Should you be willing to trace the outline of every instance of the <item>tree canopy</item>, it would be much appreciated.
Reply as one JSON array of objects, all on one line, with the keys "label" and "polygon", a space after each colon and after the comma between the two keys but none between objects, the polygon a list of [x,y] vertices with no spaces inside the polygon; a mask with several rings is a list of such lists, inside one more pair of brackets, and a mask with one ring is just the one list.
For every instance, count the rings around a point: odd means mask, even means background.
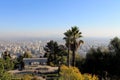
[{"label": "tree canopy", "polygon": [[80,32],[78,27],[76,26],[72,26],[74,27],[70,27],[72,28],[68,30],[64,33],[65,37],[63,38],[66,42],[66,45],[68,49],[68,67],[70,64],[70,60],[69,56],[71,56],[69,54],[71,53],[69,53],[71,49],[72,53],[72,66],[75,66],[75,55],[77,50],[83,42],[83,40],[78,39],[82,37],[82,33]]},{"label": "tree canopy", "polygon": [[55,41],[51,40],[52,41],[49,41],[45,47],[44,48],[44,49],[46,52],[44,56],[45,57],[49,58],[48,59],[48,64],[51,65],[51,64],[55,65],[59,65],[59,61],[61,64],[66,64],[66,49],[64,45],[57,45],[59,44]]}]

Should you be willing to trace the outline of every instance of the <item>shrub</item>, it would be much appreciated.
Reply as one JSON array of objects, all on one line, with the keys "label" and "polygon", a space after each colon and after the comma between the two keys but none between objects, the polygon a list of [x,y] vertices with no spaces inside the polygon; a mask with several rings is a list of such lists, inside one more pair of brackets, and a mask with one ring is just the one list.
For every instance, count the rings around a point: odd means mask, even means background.
[{"label": "shrub", "polygon": [[59,80],[98,80],[98,77],[94,75],[95,76],[93,76],[89,74],[81,74],[81,72],[77,69],[79,68],[73,67],[69,67],[62,65],[60,68],[60,76]]},{"label": "shrub", "polygon": [[31,80],[33,78],[29,75],[24,75],[22,80]]}]

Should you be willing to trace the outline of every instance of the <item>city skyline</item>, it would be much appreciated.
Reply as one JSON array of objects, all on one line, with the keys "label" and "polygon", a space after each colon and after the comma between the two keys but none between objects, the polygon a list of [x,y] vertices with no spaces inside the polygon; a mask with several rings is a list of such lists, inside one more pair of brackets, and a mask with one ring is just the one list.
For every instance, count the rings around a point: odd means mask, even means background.
[{"label": "city skyline", "polygon": [[78,26],[80,30],[83,34],[81,34],[85,37],[113,37],[118,36],[119,38],[120,23],[119,25],[120,17],[120,4],[119,6],[120,1],[116,0],[71,0],[62,0],[58,1],[54,0],[5,0],[3,1],[4,0],[0,1],[0,28],[1,35],[0,33],[0,38],[4,38],[9,37],[7,38],[24,37],[61,37],[65,36],[62,34],[67,30],[71,28],[71,26]]}]

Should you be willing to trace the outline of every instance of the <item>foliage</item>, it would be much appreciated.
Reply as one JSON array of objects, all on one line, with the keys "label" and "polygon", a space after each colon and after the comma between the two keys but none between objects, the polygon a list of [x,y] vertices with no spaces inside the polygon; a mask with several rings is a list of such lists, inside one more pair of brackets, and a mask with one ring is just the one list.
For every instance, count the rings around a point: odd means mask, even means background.
[{"label": "foliage", "polygon": [[4,72],[0,78],[2,80],[11,80],[11,74],[7,72]]},{"label": "foliage", "polygon": [[23,60],[24,56],[22,55],[21,55],[18,57],[17,58],[15,62],[15,67],[21,69],[21,70],[24,69],[24,64]]},{"label": "foliage", "polygon": [[6,51],[2,54],[3,58],[1,59],[2,63],[3,67],[4,65],[4,70],[7,70],[5,71],[10,70],[14,68],[14,64],[12,59],[8,51]]},{"label": "foliage", "polygon": [[0,75],[3,74],[4,70],[4,62],[1,58],[0,60]]},{"label": "foliage", "polygon": [[5,70],[10,70],[14,68],[14,64],[12,60],[11,61],[10,57],[7,56],[5,60],[4,61],[4,66]]},{"label": "foliage", "polygon": [[56,65],[52,63],[54,62],[50,62],[49,65],[53,67]]},{"label": "foliage", "polygon": [[99,75],[100,80],[102,78],[104,78],[104,80],[107,75],[108,70],[110,66],[110,62],[109,62],[111,55],[110,55],[108,50],[105,48],[96,48],[98,49],[91,48],[87,54],[86,57],[83,67],[84,69],[82,70],[86,73],[94,74]]},{"label": "foliage", "polygon": [[111,40],[109,46],[110,50],[117,54],[120,54],[119,51],[120,53],[120,39],[117,37],[115,37],[115,38]]},{"label": "foliage", "polygon": [[[114,37],[116,38],[113,38],[110,42],[109,46],[110,52],[112,56],[110,62],[111,62],[110,66],[111,66],[109,70],[109,72],[110,74],[120,76],[120,39],[118,37]],[[114,66],[113,67],[113,65],[114,65]],[[119,78],[120,78],[120,77],[119,76]]]},{"label": "foliage", "polygon": [[2,53],[3,59],[6,60],[8,56],[11,60],[11,58],[10,53],[7,51],[6,51]]},{"label": "foliage", "polygon": [[82,80],[99,80],[97,76],[93,75],[93,76],[90,74],[83,74],[84,79]]},{"label": "foliage", "polygon": [[58,45],[58,43],[52,40],[51,41],[47,43],[47,44],[44,48],[44,49],[46,52],[44,56],[45,57],[49,58],[48,59],[48,64],[51,65],[52,63],[52,67],[54,65],[59,65],[59,62],[61,62],[61,64],[66,64],[66,61],[64,60],[67,60],[63,58],[66,58],[66,48],[62,45]]},{"label": "foliage", "polygon": [[72,33],[71,30],[68,30],[64,33],[65,37],[63,39],[67,42],[65,44],[68,49],[67,62],[68,64],[66,65],[70,66],[70,49],[71,37]]},{"label": "foliage", "polygon": [[82,68],[85,61],[85,58],[79,54],[76,54],[76,65],[75,66],[80,69],[81,73],[83,72],[83,68]]},{"label": "foliage", "polygon": [[113,38],[110,42],[108,47],[101,47],[95,48],[91,48],[86,55],[86,58],[84,59],[77,59],[76,62],[77,63],[76,66],[80,69],[82,73],[89,73],[93,75],[95,74],[99,76],[100,79],[105,79],[110,78],[111,80],[114,79],[119,79],[120,77],[119,78],[120,74],[120,39],[116,37],[114,38]]},{"label": "foliage", "polygon": [[[2,59],[0,59],[0,80],[11,80],[11,75],[7,72],[6,71],[6,67],[7,69],[10,68],[11,70],[11,64],[13,64],[9,62],[11,61],[6,58],[6,60]],[[7,60],[8,62],[9,63],[6,62]]]},{"label": "foliage", "polygon": [[23,58],[32,58],[32,53],[29,51],[25,51],[24,55],[23,53]]},{"label": "foliage", "polygon": [[76,26],[73,27],[71,27],[71,29],[66,31],[64,34],[65,35],[64,40],[66,41],[66,45],[68,49],[68,65],[70,65],[70,60],[69,55],[70,49],[72,52],[72,66],[75,66],[75,54],[77,50],[83,42],[84,41],[78,39],[82,37],[81,33],[82,34],[79,30],[80,29]]},{"label": "foliage", "polygon": [[39,76],[37,76],[29,74],[15,74],[13,75],[11,80],[43,80],[42,78],[40,79]]},{"label": "foliage", "polygon": [[26,75],[23,76],[22,80],[31,80],[33,78],[31,76],[26,74]]},{"label": "foliage", "polygon": [[25,53],[24,54],[17,57],[17,59],[14,59],[14,64],[15,64],[14,68],[16,69],[17,68],[22,69],[20,70],[24,69],[24,65],[23,58],[32,58],[32,53],[29,51],[25,51]]},{"label": "foliage", "polygon": [[60,69],[60,76],[59,80],[98,80],[97,76],[93,75],[95,76],[91,76],[90,74],[81,74],[78,69],[79,68],[73,67],[69,66],[71,67],[69,67],[62,65]]}]

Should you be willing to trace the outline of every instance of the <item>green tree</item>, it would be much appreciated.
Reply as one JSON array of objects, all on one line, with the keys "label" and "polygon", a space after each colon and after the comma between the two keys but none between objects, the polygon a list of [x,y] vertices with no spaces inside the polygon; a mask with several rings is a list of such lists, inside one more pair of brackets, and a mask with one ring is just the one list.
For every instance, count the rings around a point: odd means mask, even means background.
[{"label": "green tree", "polygon": [[17,67],[22,70],[23,68],[24,70],[24,66],[23,57],[24,59],[23,55],[20,55],[17,59],[16,63],[17,61],[16,65],[20,65],[18,66]]},{"label": "green tree", "polygon": [[67,62],[68,64],[66,65],[70,66],[70,49],[71,39],[72,35],[71,37],[72,33],[71,30],[68,30],[64,33],[65,37],[63,38],[66,42],[65,45],[66,45],[68,49]]},{"label": "green tree", "polygon": [[0,60],[0,76],[3,74],[4,70],[4,62],[1,58]]},{"label": "green tree", "polygon": [[[5,71],[4,67],[5,63],[3,59],[0,59],[0,80],[11,80],[11,75]],[[9,64],[10,64],[10,63],[9,62]]]},{"label": "green tree", "polygon": [[72,59],[72,65],[75,66],[75,60],[76,62],[75,58],[75,54],[77,50],[83,42],[83,40],[80,40],[78,39],[82,37],[81,33],[82,34],[79,30],[80,29],[76,26],[75,26],[71,28],[72,34],[72,40],[71,49],[73,53],[72,54],[73,58]]},{"label": "green tree", "polygon": [[7,57],[8,59],[8,56],[11,60],[11,56],[9,52],[10,51],[6,51],[2,53],[3,58],[5,61]]},{"label": "green tree", "polygon": [[[110,58],[109,50],[103,47],[98,47],[97,49],[91,48],[87,54],[86,56],[85,65],[87,66],[84,66],[85,70],[89,73],[100,75],[102,77],[104,77],[104,73],[107,72],[108,72],[109,63],[111,62],[109,62]],[[90,69],[88,69],[89,66]]]},{"label": "green tree", "polygon": [[[80,66],[79,69],[82,70],[83,73],[87,73],[99,75],[100,80],[103,78],[106,80],[108,79],[106,78],[110,78],[110,80],[118,80],[120,79],[119,75],[120,77],[120,39],[118,37],[114,37],[116,38],[113,38],[110,42],[108,47],[104,47],[92,48],[87,52],[86,57],[82,65],[77,65]],[[77,63],[79,63],[78,61]]]},{"label": "green tree", "polygon": [[[72,52],[72,66],[75,66],[75,55],[77,50],[83,42],[83,40],[78,39],[82,37],[81,33],[82,34],[79,30],[80,29],[76,26],[73,27],[71,27],[71,29],[64,33],[65,37],[64,38],[66,42],[66,46],[68,47],[68,59],[69,57],[69,50],[73,51]],[[69,59],[67,60],[69,61]],[[69,63],[70,62],[68,62],[68,63]]]},{"label": "green tree", "polygon": [[[51,41],[47,43],[47,44],[44,48],[44,49],[46,52],[44,56],[45,57],[49,58],[48,59],[48,64],[51,65],[49,64],[58,65],[60,61],[61,62],[64,63],[64,62],[65,59],[63,58],[66,58],[63,56],[66,56],[65,52],[66,54],[65,50],[66,50],[64,46],[62,45],[58,45],[58,43],[52,40]],[[63,59],[64,59],[63,61],[62,59]]]},{"label": "green tree", "polygon": [[80,54],[76,54],[76,67],[79,68],[80,71],[83,72],[83,66],[85,61],[85,57],[81,56]]},{"label": "green tree", "polygon": [[6,60],[4,60],[5,64],[4,65],[5,70],[10,70],[14,68],[14,64],[12,60],[11,61],[10,56],[9,58],[7,55]]},{"label": "green tree", "polygon": [[54,63],[57,61],[55,61],[56,59],[56,55],[58,48],[58,43],[52,40],[49,42],[48,42],[44,49],[46,52],[45,57],[48,57],[48,64],[52,63],[50,62]]},{"label": "green tree", "polygon": [[10,70],[14,68],[14,64],[9,52],[7,51],[6,51],[1,55],[3,56],[4,64],[4,69],[6,70]]},{"label": "green tree", "polygon": [[[120,76],[120,72],[119,74],[120,70],[120,39],[117,37],[114,38],[110,41],[109,48],[112,55],[111,63],[111,67],[112,66],[109,70],[112,75],[115,75]],[[113,65],[114,65],[114,66],[113,67]],[[119,76],[119,78],[120,78],[120,77]]]}]

